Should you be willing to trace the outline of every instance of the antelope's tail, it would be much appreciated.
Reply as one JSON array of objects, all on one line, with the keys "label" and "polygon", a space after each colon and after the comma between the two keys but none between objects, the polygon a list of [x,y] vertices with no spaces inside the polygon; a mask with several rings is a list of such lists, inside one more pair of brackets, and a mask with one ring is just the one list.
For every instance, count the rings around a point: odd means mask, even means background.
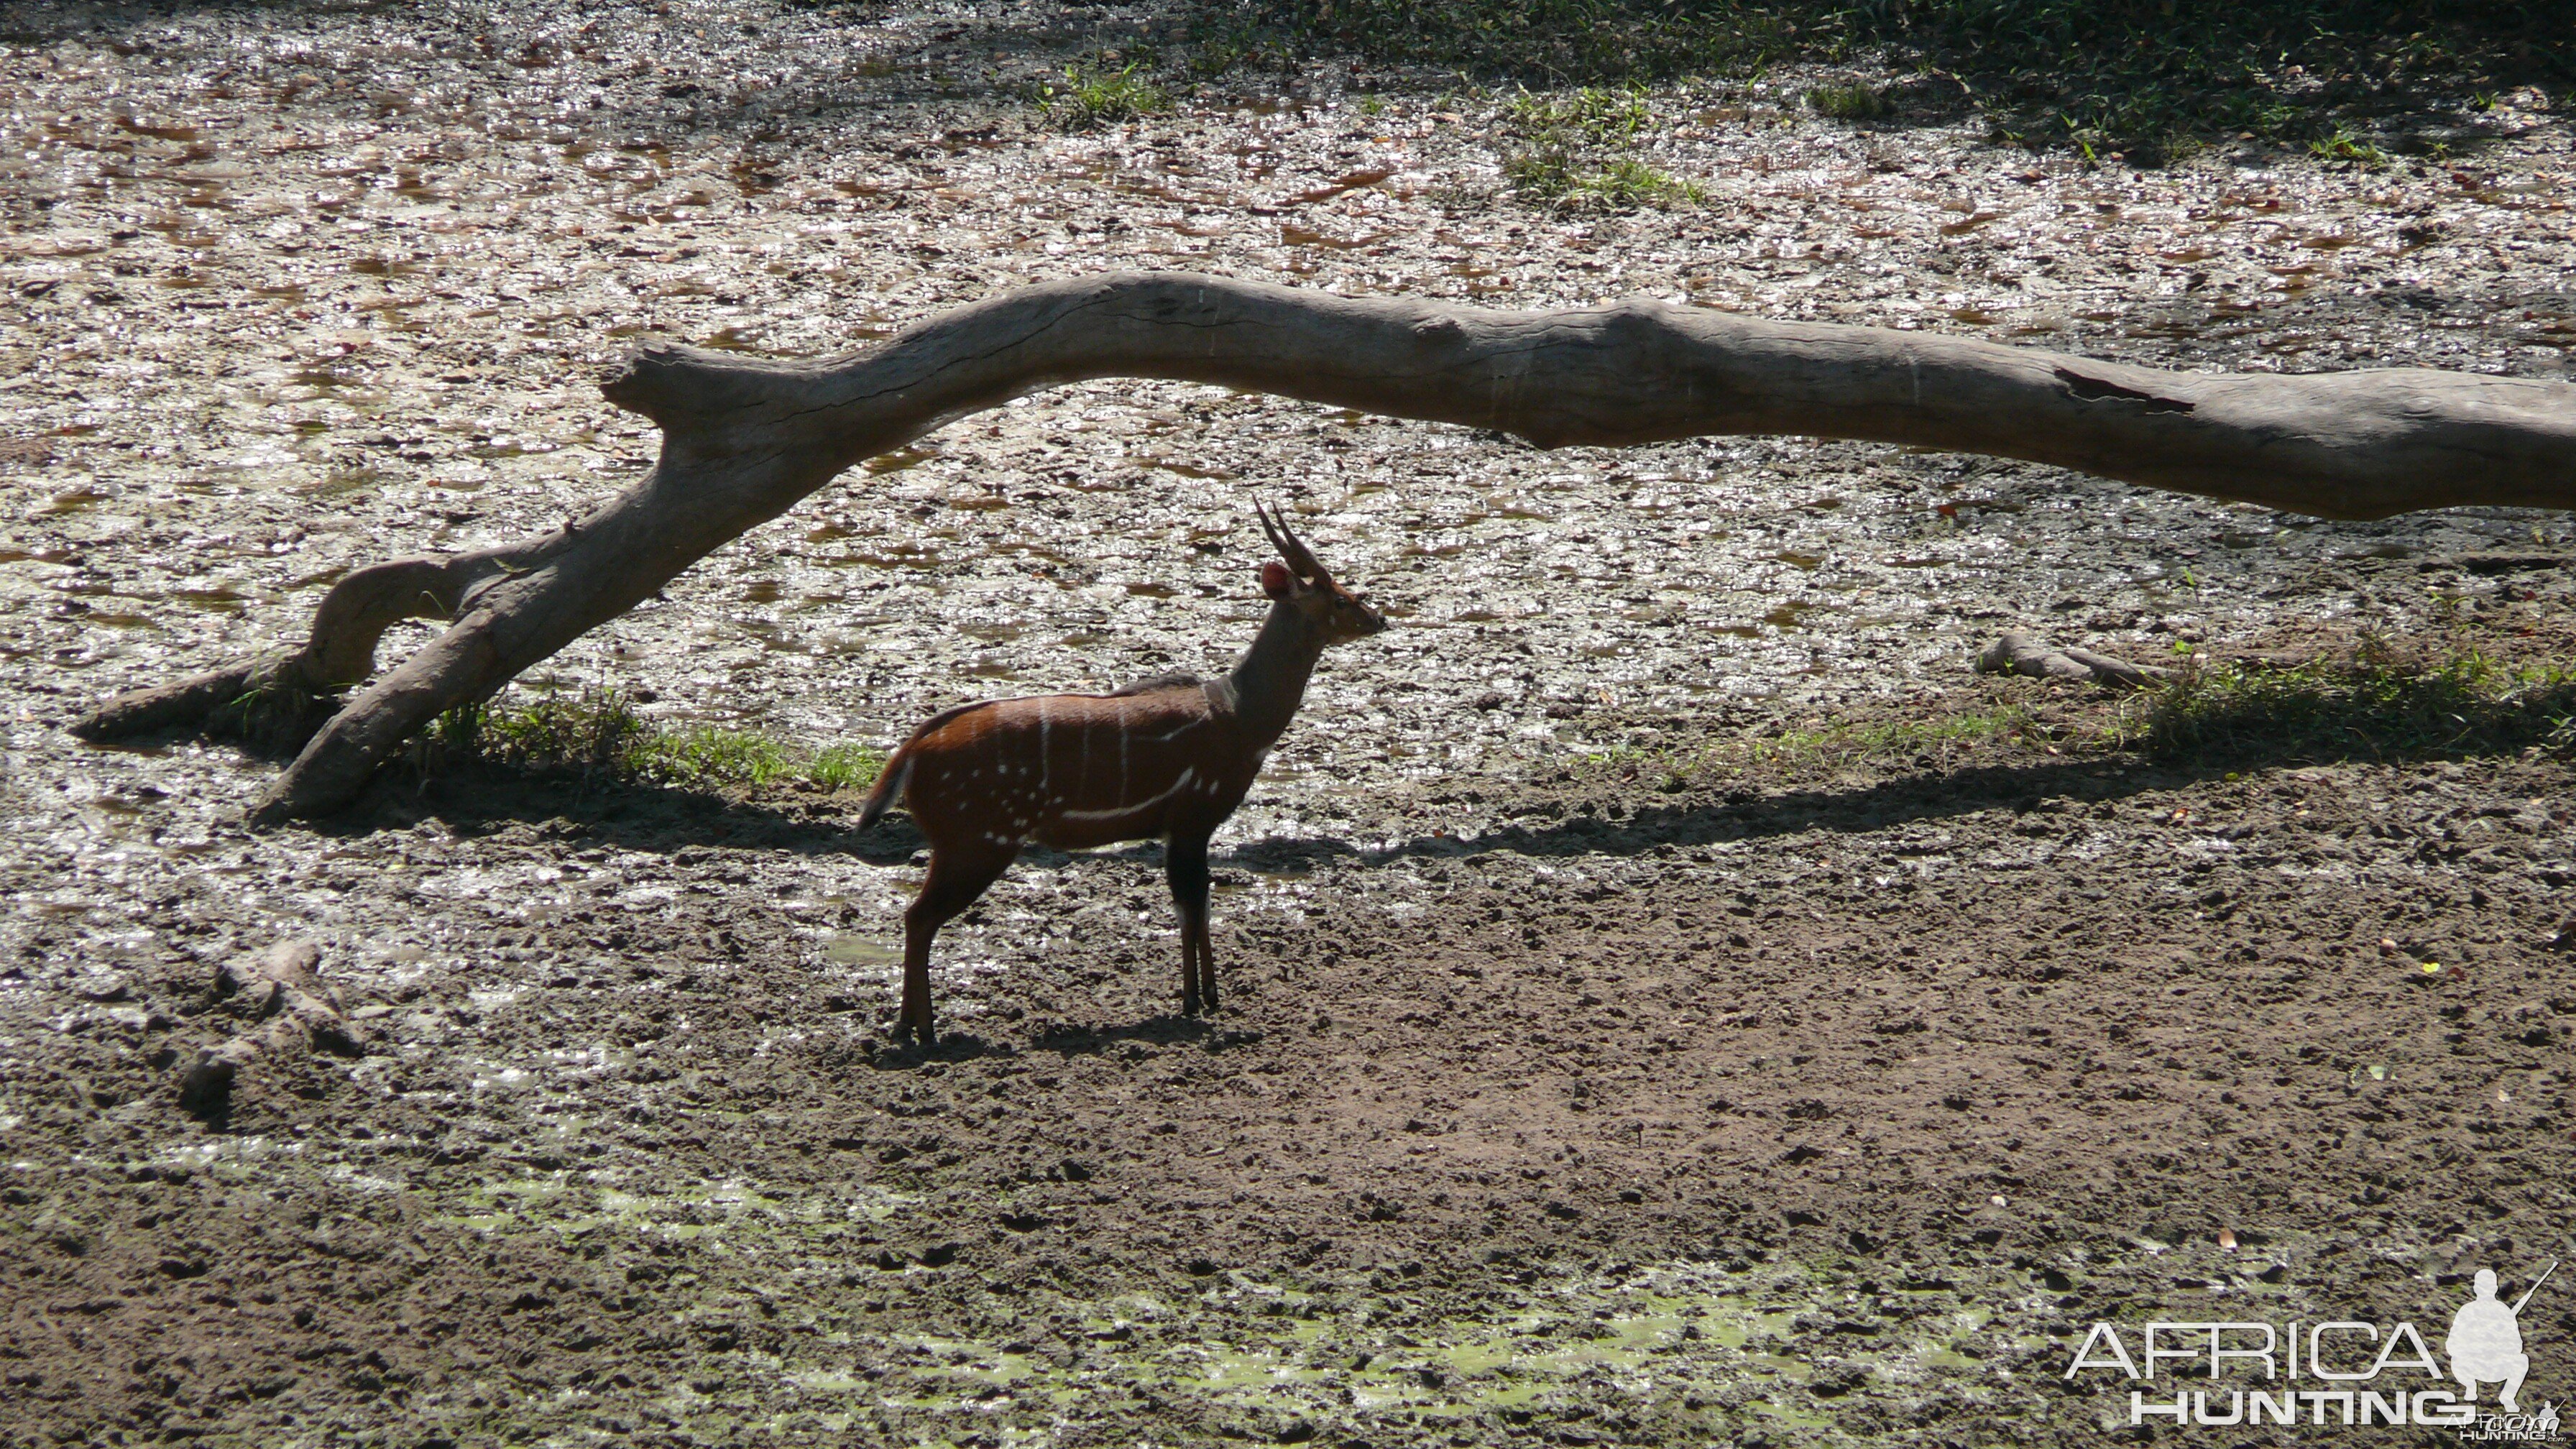
[{"label": "antelope's tail", "polygon": [[913,756],[909,741],[886,765],[864,803],[856,828],[861,833],[873,827],[907,784],[913,765]]},{"label": "antelope's tail", "polygon": [[862,832],[872,827],[907,785],[913,768],[917,751],[927,739],[947,724],[966,714],[985,708],[990,701],[964,703],[941,710],[922,723],[890,757],[863,806],[857,829]]}]

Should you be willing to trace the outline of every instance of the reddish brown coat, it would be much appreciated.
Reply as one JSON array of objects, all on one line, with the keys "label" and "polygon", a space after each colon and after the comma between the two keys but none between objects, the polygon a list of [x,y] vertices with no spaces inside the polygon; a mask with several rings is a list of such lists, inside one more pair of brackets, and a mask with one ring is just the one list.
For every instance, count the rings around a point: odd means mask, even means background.
[{"label": "reddish brown coat", "polygon": [[1230,815],[1248,791],[1268,750],[1247,743],[1231,710],[1219,703],[1227,687],[1217,683],[1168,686],[1137,694],[1040,696],[983,703],[951,712],[927,724],[886,767],[889,776],[900,774],[904,803],[935,848],[1012,848],[1033,842],[1068,851],[1168,835],[1205,834]]}]

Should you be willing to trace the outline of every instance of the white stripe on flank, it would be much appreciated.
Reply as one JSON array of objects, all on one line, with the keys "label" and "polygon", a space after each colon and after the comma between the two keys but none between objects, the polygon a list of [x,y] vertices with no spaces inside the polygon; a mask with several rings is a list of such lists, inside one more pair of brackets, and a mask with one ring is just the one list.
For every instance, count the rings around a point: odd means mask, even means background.
[{"label": "white stripe on flank", "polygon": [[1040,727],[1039,742],[1040,793],[1045,794],[1050,774],[1051,700],[1042,697],[1037,703]]},{"label": "white stripe on flank", "polygon": [[1194,777],[1194,768],[1185,768],[1168,789],[1146,800],[1098,811],[1062,811],[1059,820],[1084,821],[1105,819],[1139,812],[1163,802],[1186,787]]}]

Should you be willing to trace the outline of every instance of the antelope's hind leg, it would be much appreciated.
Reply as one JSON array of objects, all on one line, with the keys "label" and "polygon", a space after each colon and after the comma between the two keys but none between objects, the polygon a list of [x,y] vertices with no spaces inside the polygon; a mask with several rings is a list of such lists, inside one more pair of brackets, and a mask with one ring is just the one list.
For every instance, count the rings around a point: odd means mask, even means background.
[{"label": "antelope's hind leg", "polygon": [[939,928],[972,905],[1009,866],[1018,848],[972,852],[934,847],[922,887],[906,913],[906,939],[901,1002],[895,1027],[897,1037],[910,1032],[924,1051],[936,1045],[932,1016],[929,965],[932,943]]},{"label": "antelope's hind leg", "polygon": [[1208,936],[1210,877],[1207,861],[1208,837],[1187,838],[1175,835],[1166,847],[1167,877],[1180,921],[1184,979],[1183,1012],[1194,1017],[1203,1009],[1212,1012],[1219,1006]]}]

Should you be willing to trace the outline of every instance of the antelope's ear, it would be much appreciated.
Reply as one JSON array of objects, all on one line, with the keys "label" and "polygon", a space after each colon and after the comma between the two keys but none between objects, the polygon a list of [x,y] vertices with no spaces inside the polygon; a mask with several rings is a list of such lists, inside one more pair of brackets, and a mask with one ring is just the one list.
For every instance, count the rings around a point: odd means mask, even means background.
[{"label": "antelope's ear", "polygon": [[1274,600],[1287,600],[1294,590],[1296,582],[1292,573],[1284,563],[1273,559],[1262,566],[1261,581],[1264,592]]}]

